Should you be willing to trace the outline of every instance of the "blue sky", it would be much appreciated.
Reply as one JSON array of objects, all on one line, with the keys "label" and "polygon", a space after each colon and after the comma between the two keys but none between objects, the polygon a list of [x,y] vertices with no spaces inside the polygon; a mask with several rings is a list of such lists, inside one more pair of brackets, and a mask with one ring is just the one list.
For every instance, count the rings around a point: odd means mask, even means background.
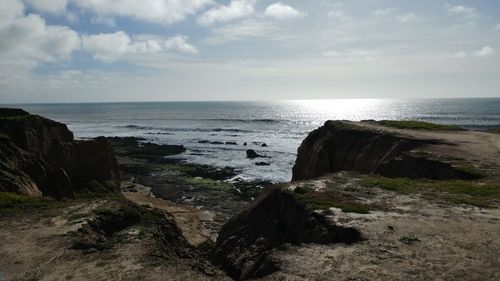
[{"label": "blue sky", "polygon": [[385,0],[311,1],[225,0],[0,0],[0,102],[76,102],[186,100],[244,100],[334,98],[430,98],[465,97],[500,97],[500,2],[495,0],[442,1],[438,0],[404,1]]}]

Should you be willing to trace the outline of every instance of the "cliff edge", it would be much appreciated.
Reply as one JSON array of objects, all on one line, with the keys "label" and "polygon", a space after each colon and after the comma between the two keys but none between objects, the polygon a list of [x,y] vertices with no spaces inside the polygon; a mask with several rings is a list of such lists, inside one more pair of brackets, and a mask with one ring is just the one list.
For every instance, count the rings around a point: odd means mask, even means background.
[{"label": "cliff edge", "polygon": [[0,191],[13,192],[33,196],[49,196],[57,199],[68,198],[74,198],[76,192],[84,190],[95,192],[118,192],[120,184],[118,166],[109,143],[104,137],[86,141],[74,140],[73,134],[64,124],[38,116],[32,115],[21,109],[1,108],[0,113]]},{"label": "cliff edge", "polygon": [[471,180],[480,178],[481,174],[471,167],[485,162],[489,168],[498,167],[494,158],[499,156],[500,145],[493,134],[460,130],[439,130],[422,130],[394,128],[382,125],[383,123],[372,121],[360,122],[338,121],[327,121],[323,126],[311,132],[302,143],[298,149],[298,154],[293,170],[293,180],[303,180],[315,178],[328,173],[343,171],[354,171],[366,174],[377,174],[385,177],[442,180],[460,179]]}]

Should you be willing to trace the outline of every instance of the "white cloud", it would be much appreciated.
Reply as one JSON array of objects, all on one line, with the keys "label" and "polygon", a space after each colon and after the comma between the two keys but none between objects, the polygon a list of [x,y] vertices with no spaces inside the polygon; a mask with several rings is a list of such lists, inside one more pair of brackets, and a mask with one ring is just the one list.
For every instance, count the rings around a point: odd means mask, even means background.
[{"label": "white cloud", "polygon": [[329,17],[337,20],[344,21],[348,21],[352,19],[352,17],[348,15],[342,10],[333,10],[327,13],[328,18]]},{"label": "white cloud", "polygon": [[490,46],[486,46],[481,49],[476,51],[475,54],[476,56],[480,57],[484,57],[489,56],[493,54],[495,50],[491,47]]},{"label": "white cloud", "polygon": [[108,17],[129,17],[136,20],[154,23],[169,24],[184,20],[188,16],[194,14],[203,8],[214,3],[213,0],[143,0],[139,1],[123,0],[71,0],[77,5],[82,8],[90,11],[99,16]]},{"label": "white cloud", "polygon": [[453,58],[464,58],[468,57],[467,53],[463,51],[459,51],[452,55]]},{"label": "white cloud", "polygon": [[23,6],[22,2],[18,1],[8,0],[0,0],[0,28],[1,28],[5,25],[9,24],[14,19],[23,15],[24,6]]},{"label": "white cloud", "polygon": [[103,33],[95,35],[86,35],[82,37],[84,50],[93,55],[94,59],[100,60],[106,62],[113,62],[126,55],[133,54],[146,54],[166,52],[172,50],[184,53],[198,53],[197,49],[193,46],[187,43],[187,37],[181,36],[177,36],[165,39],[156,37],[146,36],[145,35],[132,38],[122,30],[114,33]]},{"label": "white cloud", "polygon": [[412,12],[409,12],[409,13],[398,15],[395,17],[399,22],[404,23],[419,21],[421,20],[421,18]]},{"label": "white cloud", "polygon": [[36,64],[39,61],[52,61],[58,59],[65,59],[69,58],[72,52],[80,48],[80,38],[76,32],[64,26],[60,26],[46,25],[45,20],[37,15],[29,14],[31,15],[16,18],[9,23],[0,28],[0,38],[3,38],[0,42],[0,56],[14,58],[20,60],[29,60]]},{"label": "white cloud", "polygon": [[179,35],[166,39],[164,43],[166,50],[174,50],[183,53],[189,53],[194,54],[198,53],[198,50],[192,45],[187,42],[187,38],[188,37]]},{"label": "white cloud", "polygon": [[214,45],[222,44],[231,41],[237,41],[243,38],[252,37],[267,37],[274,36],[277,32],[277,27],[271,22],[264,20],[247,19],[241,22],[227,25],[220,27],[212,29],[212,35],[204,40],[207,44]]},{"label": "white cloud", "polygon": [[303,16],[303,13],[288,5],[284,4],[280,2],[276,2],[268,6],[265,11],[265,15],[279,20],[286,19],[297,18]]},{"label": "white cloud", "polygon": [[379,9],[378,9],[374,11],[373,12],[374,15],[379,16],[384,16],[391,15],[394,11],[396,9],[392,8],[381,8]]},{"label": "white cloud", "polygon": [[27,3],[34,8],[42,12],[54,14],[64,14],[66,10],[66,7],[68,3],[68,0],[26,0]]},{"label": "white cloud", "polygon": [[465,19],[473,19],[479,17],[479,15],[475,9],[474,8],[461,5],[454,6],[446,5],[446,10],[449,16],[454,16]]},{"label": "white cloud", "polygon": [[219,5],[205,12],[198,20],[199,23],[203,25],[208,25],[213,24],[217,22],[225,22],[248,16],[254,13],[254,5],[257,0],[233,0],[227,5]]}]

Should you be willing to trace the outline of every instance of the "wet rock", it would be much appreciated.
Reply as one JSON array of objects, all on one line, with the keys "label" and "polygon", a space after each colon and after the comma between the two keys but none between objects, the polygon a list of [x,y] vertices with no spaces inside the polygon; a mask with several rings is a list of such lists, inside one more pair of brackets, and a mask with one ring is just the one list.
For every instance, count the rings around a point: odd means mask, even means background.
[{"label": "wet rock", "polygon": [[252,149],[250,149],[246,150],[246,152],[247,158],[251,158],[250,159],[261,157],[256,151]]}]

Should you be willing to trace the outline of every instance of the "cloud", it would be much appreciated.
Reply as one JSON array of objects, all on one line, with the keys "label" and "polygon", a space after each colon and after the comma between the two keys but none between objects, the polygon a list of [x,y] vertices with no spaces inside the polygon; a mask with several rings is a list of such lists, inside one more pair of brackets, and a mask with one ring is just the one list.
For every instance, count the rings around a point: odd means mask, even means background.
[{"label": "cloud", "polygon": [[496,32],[497,31],[500,31],[500,24],[497,24],[495,27]]},{"label": "cloud", "polygon": [[303,16],[303,13],[288,5],[284,4],[280,2],[276,2],[268,6],[265,11],[265,15],[279,20],[297,18]]},{"label": "cloud", "polygon": [[177,36],[165,39],[143,35],[132,38],[122,30],[114,33],[104,33],[93,35],[86,35],[82,37],[84,50],[92,54],[94,59],[103,61],[104,62],[113,62],[126,55],[133,54],[146,54],[166,52],[172,50],[183,53],[197,53],[198,51],[195,47],[187,43],[187,37],[183,36]]},{"label": "cloud", "polygon": [[21,16],[13,19],[8,23],[4,23],[0,28],[0,56],[3,60],[9,57],[12,59],[29,61],[36,65],[39,61],[53,61],[59,59],[68,59],[74,51],[80,49],[80,38],[76,32],[65,26],[46,25],[45,20],[37,15],[31,14],[27,16]]},{"label": "cloud", "polygon": [[64,14],[66,10],[66,7],[68,3],[68,0],[26,0],[27,3],[34,8],[39,11],[52,14]]},{"label": "cloud", "polygon": [[489,56],[493,54],[495,50],[491,47],[490,46],[486,46],[481,49],[476,51],[474,54],[479,57],[484,57]]},{"label": "cloud", "polygon": [[421,19],[421,18],[412,12],[410,12],[408,13],[395,16],[396,20],[402,23],[406,23],[420,21]]},{"label": "cloud", "polygon": [[82,8],[90,11],[99,16],[106,17],[128,17],[136,20],[153,23],[168,24],[182,21],[188,16],[194,14],[205,7],[214,3],[213,0],[143,0],[139,1],[121,0],[72,0],[75,4]]},{"label": "cloud", "polygon": [[210,25],[219,22],[225,22],[248,16],[254,13],[254,5],[257,0],[233,0],[227,5],[219,5],[207,11],[198,19],[198,23],[205,25]]},{"label": "cloud", "polygon": [[267,37],[274,36],[277,32],[277,28],[272,22],[264,20],[248,19],[241,22],[227,25],[220,27],[212,29],[212,35],[204,40],[205,43],[212,45],[216,45],[225,43],[231,41],[237,41],[243,38],[252,37]]},{"label": "cloud", "polygon": [[450,56],[452,57],[455,58],[464,58],[468,57],[467,53],[463,51],[459,51],[454,54]]},{"label": "cloud", "polygon": [[343,10],[333,10],[327,13],[328,18],[329,17],[337,20],[344,21],[348,21],[352,19],[352,17],[346,14],[345,13]]},{"label": "cloud", "polygon": [[380,16],[384,16],[391,15],[394,11],[396,9],[392,8],[381,8],[379,9],[378,9],[374,11],[373,10],[373,15]]},{"label": "cloud", "polygon": [[0,28],[10,23],[16,18],[22,16],[23,14],[24,6],[21,1],[5,0],[0,0]]},{"label": "cloud", "polygon": [[454,6],[448,5],[445,6],[448,15],[470,20],[471,19],[477,18],[480,16],[474,8],[461,5]]}]

